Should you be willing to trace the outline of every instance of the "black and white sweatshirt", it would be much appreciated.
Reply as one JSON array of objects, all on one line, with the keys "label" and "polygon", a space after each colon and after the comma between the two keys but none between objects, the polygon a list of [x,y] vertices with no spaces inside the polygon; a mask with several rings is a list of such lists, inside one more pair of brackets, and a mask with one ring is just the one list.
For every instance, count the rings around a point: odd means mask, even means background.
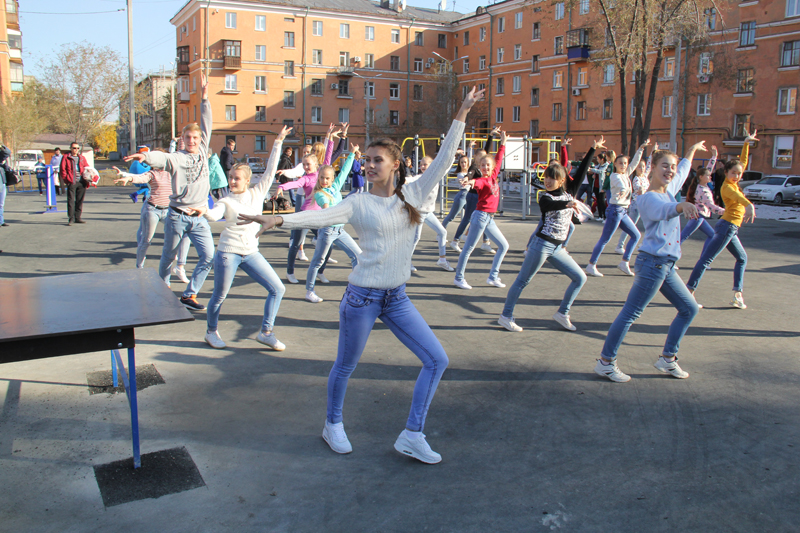
[{"label": "black and white sweatshirt", "polygon": [[567,207],[568,203],[573,200],[572,195],[565,191],[563,186],[555,190],[542,193],[539,199],[539,205],[542,216],[543,223],[536,235],[541,238],[555,245],[563,244],[567,237],[572,219],[575,212],[571,207]]}]

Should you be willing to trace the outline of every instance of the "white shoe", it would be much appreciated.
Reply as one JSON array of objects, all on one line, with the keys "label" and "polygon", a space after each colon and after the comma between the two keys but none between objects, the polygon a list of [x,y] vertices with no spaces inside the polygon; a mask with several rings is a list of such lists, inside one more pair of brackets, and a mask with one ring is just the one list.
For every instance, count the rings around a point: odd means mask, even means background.
[{"label": "white shoe", "polygon": [[625,247],[623,245],[619,245],[615,248],[614,252],[619,255],[623,255],[625,251]]},{"label": "white shoe", "polygon": [[618,269],[620,270],[625,274],[629,276],[635,276],[634,272],[630,270],[629,262],[625,261],[621,261],[618,265]]},{"label": "white shoe", "polygon": [[307,291],[307,293],[305,297],[306,300],[312,303],[319,303],[325,300],[322,299],[322,298],[315,294],[316,293],[312,290],[313,291]]},{"label": "white shoe", "polygon": [[310,260],[309,259],[306,255],[303,250],[299,250],[296,256],[296,259],[302,261],[308,262]]},{"label": "white shoe", "polygon": [[689,377],[689,373],[682,370],[677,362],[678,358],[677,357],[671,362],[666,361],[664,357],[661,355],[654,365],[656,369],[664,373],[667,373],[679,379],[684,379]]},{"label": "white shoe", "polygon": [[411,273],[417,272],[417,269],[412,263],[410,267],[410,272],[413,272]]},{"label": "white shoe", "polygon": [[424,434],[420,433],[416,439],[408,436],[409,431],[405,430],[398,436],[394,446],[396,450],[402,454],[412,457],[426,464],[435,464],[440,462],[442,458],[441,455],[433,451],[427,442]]},{"label": "white shoe", "polygon": [[460,253],[462,250],[458,242],[458,241],[453,240],[455,241],[451,241],[449,245],[455,251]]},{"label": "white shoe", "polygon": [[324,284],[329,284],[330,282],[330,280],[323,275],[325,274],[319,273],[318,273],[316,277],[316,279],[320,282]]},{"label": "white shoe", "polygon": [[616,360],[607,365],[603,364],[599,358],[593,371],[599,375],[607,378],[612,381],[621,383],[630,381],[631,377],[620,371],[617,365]]},{"label": "white shoe", "polygon": [[329,257],[327,262],[333,264],[338,264],[338,260],[335,259],[331,257],[330,259]]},{"label": "white shoe", "polygon": [[589,275],[595,277],[603,277],[603,274],[599,272],[596,266],[596,265],[589,263],[585,269],[585,272]]},{"label": "white shoe", "polygon": [[437,261],[436,265],[446,271],[451,272],[455,270],[449,263],[446,258],[441,258]]},{"label": "white shoe", "polygon": [[746,309],[747,305],[743,302],[743,297],[734,295],[733,298],[730,303],[731,306],[741,309]]},{"label": "white shoe", "polygon": [[173,268],[173,274],[175,274],[181,282],[185,283],[189,283],[191,281],[187,278],[186,273],[184,267],[179,267],[177,266]]},{"label": "white shoe", "polygon": [[287,274],[287,279],[290,283],[295,284],[299,283],[297,279],[294,274]]},{"label": "white shoe", "polygon": [[224,349],[226,346],[225,342],[223,341],[217,331],[212,332],[207,332],[204,337],[205,341],[212,347],[216,349]]},{"label": "white shoe", "polygon": [[491,246],[491,244],[489,243],[484,242],[481,246],[481,250],[488,253],[493,254],[497,253],[496,252]]},{"label": "white shoe", "polygon": [[343,423],[331,424],[326,420],[322,435],[323,438],[333,451],[340,454],[352,453],[352,447],[343,428]]},{"label": "white shoe", "polygon": [[257,342],[265,345],[270,347],[276,351],[285,351],[285,345],[276,338],[273,331],[266,335],[262,330],[256,337]]},{"label": "white shoe", "polygon": [[576,331],[576,327],[572,324],[570,319],[568,315],[562,314],[560,312],[556,312],[553,316],[553,319],[561,325],[564,329],[571,331]]},{"label": "white shoe", "polygon": [[454,282],[455,286],[462,289],[469,290],[473,288],[464,280],[465,279],[460,280],[455,279]]},{"label": "white shoe", "polygon": [[498,320],[498,324],[502,326],[506,329],[513,332],[519,332],[523,331],[523,328],[519,327],[515,322],[513,317],[509,318],[501,315]]},{"label": "white shoe", "polygon": [[498,278],[496,279],[487,278],[486,283],[489,285],[494,286],[499,288],[503,288],[507,285],[500,282],[502,281]]}]

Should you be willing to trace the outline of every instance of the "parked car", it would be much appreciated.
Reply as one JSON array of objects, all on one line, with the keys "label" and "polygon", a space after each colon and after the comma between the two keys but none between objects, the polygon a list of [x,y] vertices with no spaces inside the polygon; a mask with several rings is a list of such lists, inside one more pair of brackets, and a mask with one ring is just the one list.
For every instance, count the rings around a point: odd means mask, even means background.
[{"label": "parked car", "polygon": [[764,178],[764,173],[759,171],[745,171],[742,176],[741,180],[739,182],[739,186],[743,189],[748,186],[754,184]]},{"label": "parked car", "polygon": [[265,164],[262,158],[256,157],[247,157],[247,163],[251,169],[253,174],[260,174],[264,173],[266,169]]},{"label": "parked car", "polygon": [[744,194],[749,200],[754,201],[771,202],[775,204],[780,204],[783,202],[800,202],[800,176],[771,175],[764,178],[752,185],[746,186],[743,190]]},{"label": "parked car", "polygon": [[36,164],[39,157],[45,158],[41,150],[18,150],[16,153],[16,162],[18,171],[32,172]]}]

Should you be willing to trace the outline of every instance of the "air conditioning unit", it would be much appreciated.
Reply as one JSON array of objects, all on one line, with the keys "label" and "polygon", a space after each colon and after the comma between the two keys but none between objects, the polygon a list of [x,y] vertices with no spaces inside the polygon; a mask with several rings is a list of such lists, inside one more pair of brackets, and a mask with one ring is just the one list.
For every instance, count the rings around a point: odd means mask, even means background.
[{"label": "air conditioning unit", "polygon": [[359,63],[363,60],[362,59],[360,56],[357,56],[353,57],[353,62],[358,63]]},{"label": "air conditioning unit", "polygon": [[708,73],[698,74],[698,79],[699,83],[708,83],[710,80],[711,75]]},{"label": "air conditioning unit", "polygon": [[436,62],[436,59],[431,57],[432,58],[428,58],[427,61],[428,62],[432,64]]},{"label": "air conditioning unit", "polygon": [[336,90],[339,88],[339,84],[337,83],[332,83],[330,86],[331,89]]},{"label": "air conditioning unit", "polygon": [[575,96],[580,96],[581,92],[581,89],[575,88],[573,88],[572,91],[572,95]]}]

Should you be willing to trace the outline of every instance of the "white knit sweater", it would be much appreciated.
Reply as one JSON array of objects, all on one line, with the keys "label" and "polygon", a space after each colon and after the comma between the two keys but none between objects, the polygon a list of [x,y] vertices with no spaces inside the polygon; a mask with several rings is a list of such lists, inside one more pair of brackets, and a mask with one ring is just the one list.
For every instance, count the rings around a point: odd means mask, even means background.
[{"label": "white knit sweater", "polygon": [[264,174],[259,177],[254,176],[250,181],[256,183],[242,193],[229,195],[218,201],[212,209],[208,210],[204,216],[213,222],[225,217],[225,227],[220,236],[218,246],[218,252],[233,253],[244,256],[249,255],[258,251],[258,241],[256,234],[260,228],[257,224],[237,225],[239,214],[261,215],[263,211],[263,203],[273,182],[281,152],[282,141],[275,140]]},{"label": "white knit sweater", "polygon": [[[284,216],[283,229],[307,228],[312,229],[348,223],[352,225],[359,237],[359,244],[362,250],[358,263],[348,278],[353,285],[367,288],[384,289],[396,288],[407,282],[410,277],[411,257],[415,242],[416,225],[410,223],[407,212],[403,208],[403,202],[395,195],[386,198],[367,193],[348,195],[345,200],[333,207],[318,211],[305,211]],[[412,183],[405,183],[402,190],[406,200],[415,207],[421,208],[430,192],[448,172],[466,124],[459,121],[454,121],[436,157],[419,180]]]}]

